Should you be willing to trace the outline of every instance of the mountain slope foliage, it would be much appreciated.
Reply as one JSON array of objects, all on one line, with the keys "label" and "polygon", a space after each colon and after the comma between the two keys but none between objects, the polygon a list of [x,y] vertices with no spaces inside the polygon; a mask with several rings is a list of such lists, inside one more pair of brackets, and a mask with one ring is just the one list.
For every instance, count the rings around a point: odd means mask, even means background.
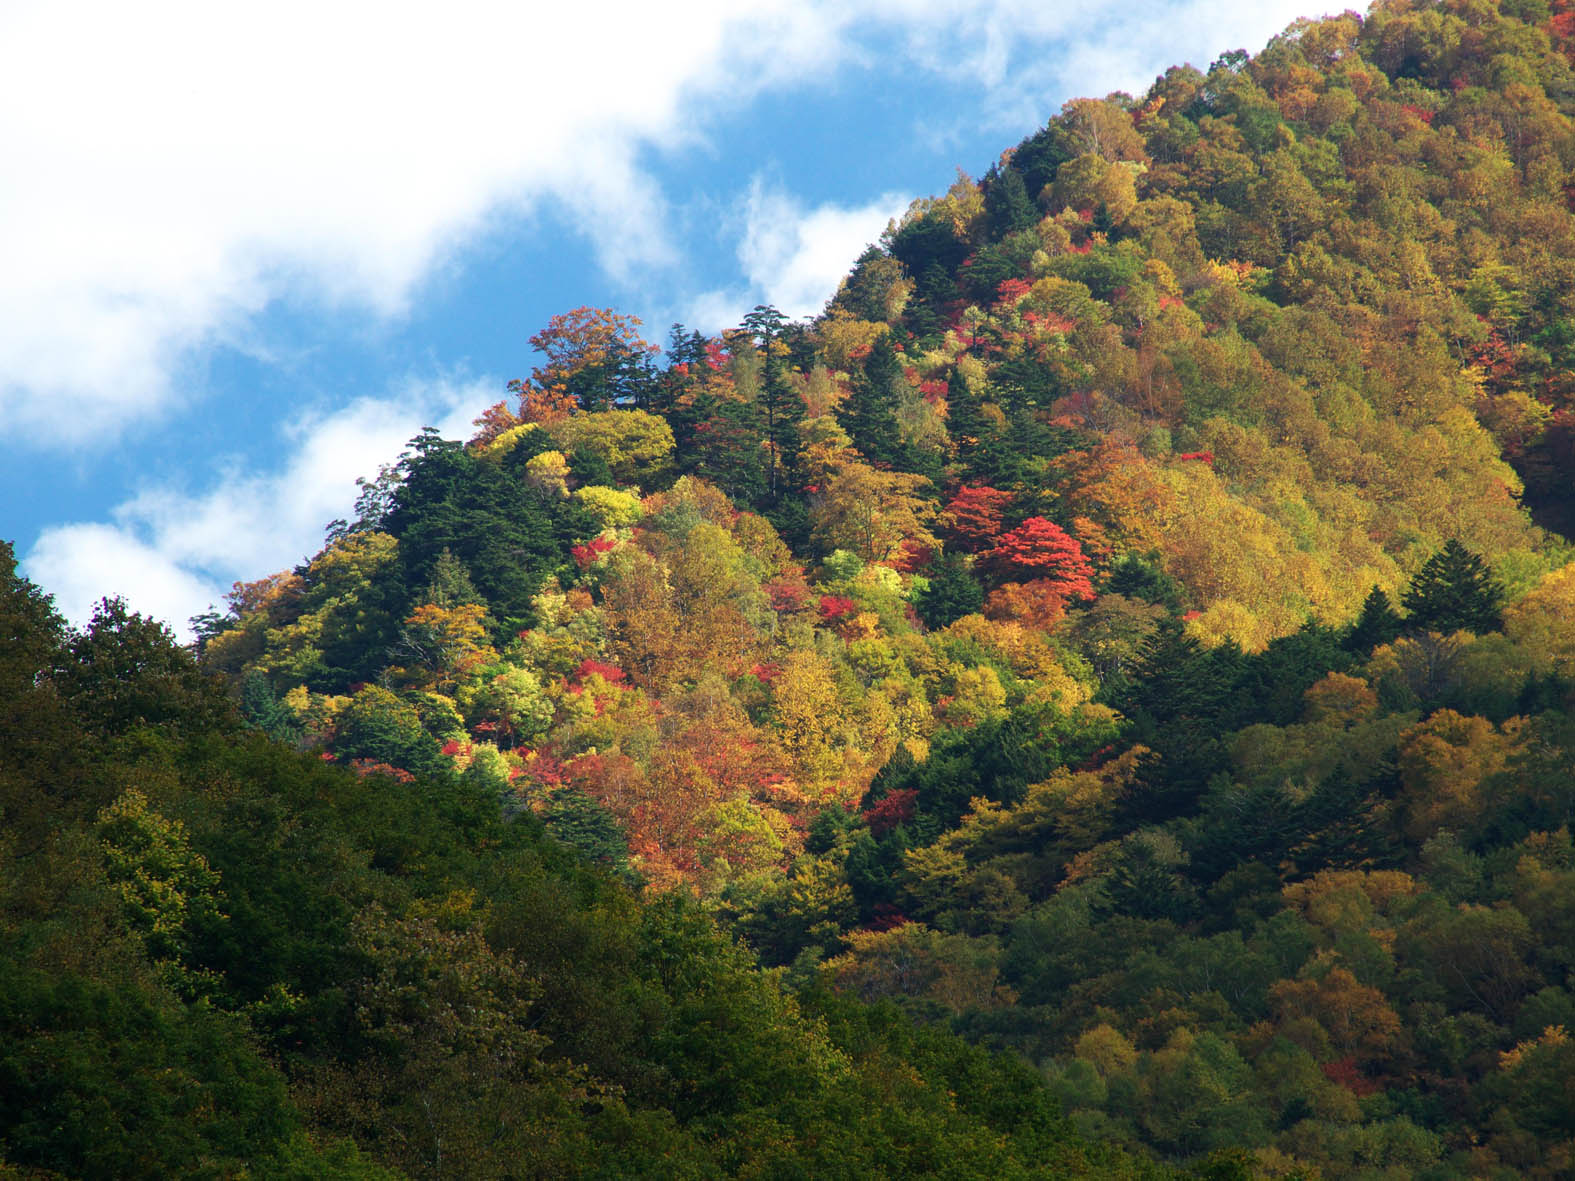
[{"label": "mountain slope foliage", "polygon": [[[1076,100],[989,170],[915,206],[858,259],[822,317],[799,324],[764,306],[716,338],[676,327],[658,350],[631,317],[585,307],[554,318],[531,342],[543,361],[460,442],[423,434],[302,566],[234,588],[227,613],[199,620],[201,665],[224,676],[252,728],[364,776],[368,802],[410,791],[434,817],[498,801],[542,859],[563,846],[646,896],[626,914],[709,915],[786,981],[765,1012],[816,1015],[843,1055],[869,1001],[1028,1060],[1083,1134],[1170,1163],[1230,1160],[1268,1175],[1560,1176],[1575,1168],[1572,787],[1575,758],[1575,507],[1575,195],[1575,10],[1540,0],[1393,2],[1291,27],[1258,55],[1169,70],[1145,95]],[[356,920],[379,949],[441,936],[460,954],[492,955],[513,879],[499,867],[451,897]],[[616,1078],[630,1132],[567,1130],[605,1145],[655,1135],[637,1083],[576,1047],[568,1023],[540,1031],[597,1078]],[[662,1130],[743,1169],[742,1130],[672,1111]],[[808,1146],[762,1099],[750,1133]],[[480,856],[457,834],[445,857]]]},{"label": "mountain slope foliage", "polygon": [[41,593],[15,575],[9,547],[0,547],[0,816],[0,1172],[16,1177],[640,1177],[958,1175],[959,1161],[999,1176],[1165,1176],[1160,1169],[1081,1143],[1030,1066],[914,1025],[894,1008],[853,1004],[832,993],[791,995],[695,906],[672,895],[642,901],[521,815],[507,817],[486,785],[452,775],[360,774],[266,739],[241,725],[226,694],[159,625],[106,603],[84,634],[66,631]]}]

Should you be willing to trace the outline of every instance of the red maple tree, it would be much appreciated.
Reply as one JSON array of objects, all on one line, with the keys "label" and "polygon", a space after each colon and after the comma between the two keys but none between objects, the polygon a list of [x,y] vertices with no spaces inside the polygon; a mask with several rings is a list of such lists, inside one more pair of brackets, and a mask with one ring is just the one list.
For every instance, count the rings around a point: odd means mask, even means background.
[{"label": "red maple tree", "polygon": [[1028,518],[1020,526],[1001,537],[986,556],[989,565],[1007,578],[1018,581],[1041,580],[1048,584],[1046,588],[1068,599],[1090,599],[1094,597],[1092,581],[1094,571],[1077,540],[1051,521],[1038,516]]},{"label": "red maple tree", "polygon": [[968,552],[978,552],[994,544],[1001,531],[1004,510],[1011,500],[1013,494],[987,486],[963,486],[945,508],[942,518],[949,536],[960,548]]}]

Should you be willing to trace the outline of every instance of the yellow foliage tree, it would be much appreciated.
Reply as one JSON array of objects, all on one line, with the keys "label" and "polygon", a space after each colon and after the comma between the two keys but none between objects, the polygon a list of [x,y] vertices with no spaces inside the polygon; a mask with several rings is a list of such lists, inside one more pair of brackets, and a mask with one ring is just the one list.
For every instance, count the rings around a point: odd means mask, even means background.
[{"label": "yellow foliage tree", "polygon": [[1444,708],[1404,734],[1397,759],[1403,787],[1401,798],[1406,830],[1413,839],[1423,841],[1443,827],[1461,827],[1475,820],[1481,806],[1480,793],[1484,780],[1503,770],[1514,745],[1515,719],[1501,731],[1485,718],[1464,716]]},{"label": "yellow foliage tree", "polygon": [[798,650],[786,655],[772,684],[772,712],[774,732],[791,762],[796,777],[814,794],[823,795],[832,790],[844,765],[843,752],[847,744],[841,721],[843,709],[833,672],[822,658],[810,650]]},{"label": "yellow foliage tree", "polygon": [[582,448],[600,457],[621,483],[648,487],[658,483],[670,471],[675,442],[672,431],[665,419],[640,410],[608,410],[575,414],[551,425],[548,430],[566,452]]},{"label": "yellow foliage tree", "polygon": [[1321,1061],[1349,1057],[1368,1062],[1387,1060],[1401,1033],[1401,1021],[1379,989],[1361,984],[1347,968],[1334,967],[1319,979],[1279,981],[1269,987],[1269,1004],[1284,1034]]},{"label": "yellow foliage tree", "polygon": [[485,622],[486,608],[479,604],[460,604],[450,607],[425,604],[416,608],[406,620],[395,655],[406,663],[392,679],[402,680],[414,686],[450,694],[489,664],[497,664],[498,654],[490,645]]},{"label": "yellow foliage tree", "polygon": [[1566,677],[1575,677],[1575,562],[1546,574],[1535,589],[1507,609],[1504,614],[1504,629],[1506,636],[1520,647],[1538,672],[1553,672]]},{"label": "yellow foliage tree", "polygon": [[824,969],[834,986],[867,1002],[889,999],[956,1014],[972,1009],[1000,1008],[1016,999],[1011,990],[999,982],[999,947],[994,939],[945,934],[914,922],[884,932],[856,931],[847,935],[848,951],[828,961]]},{"label": "yellow foliage tree", "polygon": [[618,489],[593,485],[576,489],[572,495],[573,499],[589,511],[597,520],[603,530],[632,525],[642,517],[643,510],[640,498],[633,493]]},{"label": "yellow foliage tree", "polygon": [[549,450],[533,456],[526,462],[524,478],[527,484],[537,490],[560,498],[566,496],[569,467],[566,457],[560,450]]},{"label": "yellow foliage tree", "polygon": [[811,513],[814,536],[826,550],[846,549],[868,562],[888,562],[902,551],[905,541],[926,549],[939,549],[939,543],[929,527],[937,515],[937,506],[921,494],[929,481],[921,475],[875,469],[849,452],[832,459],[825,487],[816,498]]}]

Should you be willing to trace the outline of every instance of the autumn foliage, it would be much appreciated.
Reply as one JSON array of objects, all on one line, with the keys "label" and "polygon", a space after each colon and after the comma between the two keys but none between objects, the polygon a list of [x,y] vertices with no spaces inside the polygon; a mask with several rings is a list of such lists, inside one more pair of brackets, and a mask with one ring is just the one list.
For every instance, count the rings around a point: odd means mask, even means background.
[{"label": "autumn foliage", "polygon": [[1055,524],[1042,517],[1030,517],[1016,528],[1000,536],[985,556],[987,563],[1004,577],[1041,582],[1046,590],[1072,600],[1085,600],[1095,597],[1092,582],[1093,570],[1077,540]]},{"label": "autumn foliage", "polygon": [[984,486],[964,486],[946,505],[942,518],[948,537],[960,548],[968,552],[977,553],[995,545],[1002,531],[1002,522],[1005,509],[1012,499],[1011,493]]},{"label": "autumn foliage", "polygon": [[[807,995],[866,998],[1022,1053],[1078,1124],[1167,1162],[1276,1175],[1561,1176],[1575,1159],[1568,1091],[1575,855],[1570,846],[1575,577],[1556,529],[1575,524],[1568,474],[1575,409],[1575,208],[1566,179],[1575,148],[1569,5],[1422,2],[1299,23],[1259,54],[1166,71],[1143,96],[1075,100],[976,179],[914,204],[854,265],[822,316],[798,325],[766,307],[718,337],[676,328],[660,358],[630,316],[576,308],[531,338],[543,362],[482,420],[472,448],[421,438],[330,546],[296,571],[240,586],[203,645],[257,729],[309,750],[476,783],[600,866],[639,877],[647,894],[694,898]],[[106,690],[92,709],[133,710]]]}]

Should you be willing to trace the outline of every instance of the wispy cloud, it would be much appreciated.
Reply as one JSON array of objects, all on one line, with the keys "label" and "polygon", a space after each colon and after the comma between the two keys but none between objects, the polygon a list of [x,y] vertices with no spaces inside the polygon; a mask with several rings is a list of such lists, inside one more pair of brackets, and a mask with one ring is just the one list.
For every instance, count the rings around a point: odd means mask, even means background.
[{"label": "wispy cloud", "polygon": [[[843,3],[776,0],[747,7],[709,0],[683,7],[451,3],[438,12],[406,5],[282,1],[260,8],[177,0],[145,4],[12,0],[0,12],[0,427],[33,445],[93,445],[170,407],[181,395],[173,376],[182,357],[220,338],[247,341],[246,324],[276,301],[357,307],[396,317],[431,267],[503,214],[555,201],[590,239],[607,274],[628,281],[678,261],[664,193],[640,163],[643,153],[693,144],[711,119],[769,89],[813,86],[839,68],[917,70],[985,91],[986,121],[1041,116],[1065,95],[1141,86],[1168,62],[1262,42],[1300,9],[1284,0],[1156,3],[888,0]],[[793,242],[757,233],[744,265],[775,271],[773,297],[807,311],[824,269],[814,243],[838,240],[837,224],[807,221]]]},{"label": "wispy cloud", "polygon": [[878,241],[890,220],[901,215],[912,200],[909,196],[890,192],[856,208],[827,203],[808,207],[788,190],[757,176],[738,202],[730,221],[737,236],[737,255],[744,284],[709,292],[694,300],[689,319],[705,330],[735,326],[756,303],[772,303],[792,319],[818,314],[865,247]]},{"label": "wispy cloud", "polygon": [[85,627],[99,599],[118,596],[126,600],[132,608],[163,620],[184,638],[189,638],[185,621],[218,601],[222,591],[220,584],[181,565],[125,527],[103,523],[73,523],[50,528],[40,538],[22,565],[23,573],[53,595],[57,609],[72,623]]},{"label": "wispy cloud", "polygon": [[985,101],[966,115],[973,131],[1017,125],[1052,114],[1067,97],[1103,95],[1117,90],[1140,94],[1168,66],[1190,62],[1204,69],[1223,51],[1243,47],[1255,52],[1297,18],[1318,15],[1323,8],[1306,0],[1169,0],[1165,2],[1066,0],[1050,5],[1039,0],[867,0],[862,18],[894,31],[903,44],[902,58],[926,72],[985,92]]},{"label": "wispy cloud", "polygon": [[719,0],[676,14],[661,6],[528,5],[455,1],[438,11],[397,4],[322,4],[285,0],[262,9],[198,2],[139,5],[23,1],[0,7],[0,352],[0,427],[37,442],[89,444],[165,407],[174,395],[171,373],[182,354],[223,334],[245,338],[240,326],[275,300],[357,306],[396,316],[435,261],[486,226],[489,215],[555,201],[593,242],[608,273],[622,277],[673,261],[663,195],[637,164],[641,150],[678,144],[693,134],[694,110],[721,93],[751,94],[822,48],[823,22],[800,18],[786,1],[737,16]]},{"label": "wispy cloud", "polygon": [[251,579],[294,565],[321,546],[326,523],[347,513],[356,496],[356,477],[376,475],[424,425],[433,425],[447,437],[464,437],[474,416],[495,397],[499,382],[410,381],[384,398],[364,398],[333,412],[302,415],[283,428],[292,450],[285,464],[270,472],[231,467],[198,492],[170,486],[149,486],[113,510],[110,521],[66,523],[45,529],[22,564],[26,575],[52,592],[63,615],[80,625],[101,597],[121,595],[132,608],[164,620],[184,635],[187,619],[219,601],[235,580]]}]

